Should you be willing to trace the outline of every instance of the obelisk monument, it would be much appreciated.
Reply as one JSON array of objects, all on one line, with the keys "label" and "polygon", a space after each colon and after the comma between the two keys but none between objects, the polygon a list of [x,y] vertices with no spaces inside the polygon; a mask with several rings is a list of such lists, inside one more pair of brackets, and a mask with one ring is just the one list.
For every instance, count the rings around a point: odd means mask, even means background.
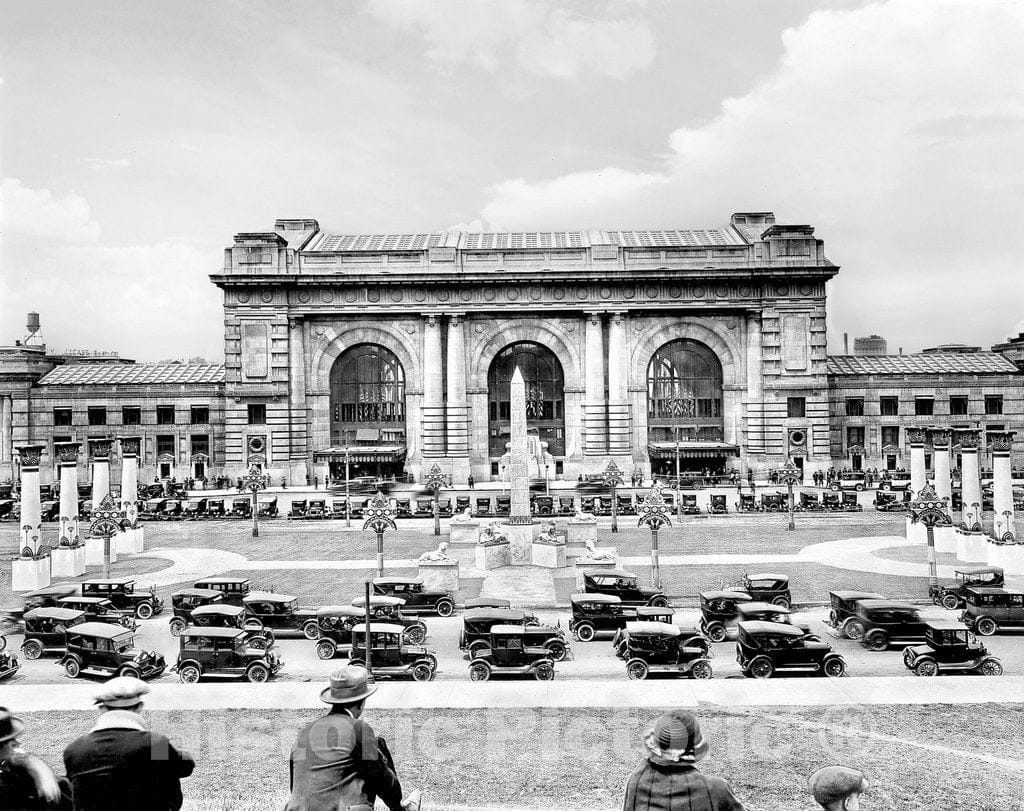
[{"label": "obelisk monument", "polygon": [[517,366],[510,381],[510,436],[508,474],[510,491],[510,514],[507,521],[511,563],[515,565],[530,564],[534,530],[530,504],[529,485],[529,456],[527,439],[526,386],[521,372]]}]

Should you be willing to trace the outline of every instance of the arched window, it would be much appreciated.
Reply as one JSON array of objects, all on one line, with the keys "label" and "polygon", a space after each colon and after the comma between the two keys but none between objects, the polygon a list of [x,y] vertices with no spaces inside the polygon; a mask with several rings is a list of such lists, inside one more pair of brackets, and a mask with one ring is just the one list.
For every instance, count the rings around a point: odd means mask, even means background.
[{"label": "arched window", "polygon": [[510,381],[517,365],[524,378],[526,393],[526,415],[529,432],[539,434],[540,440],[548,443],[548,452],[557,457],[565,454],[564,425],[564,379],[561,365],[555,355],[547,348],[537,343],[523,342],[506,346],[493,360],[488,375],[489,409],[489,453],[492,457],[504,455],[509,440],[510,418]]},{"label": "arched window", "polygon": [[714,352],[701,343],[687,339],[679,339],[666,344],[655,353],[648,368],[648,410],[649,440],[654,441],[668,441],[677,438],[695,440],[721,440],[723,427],[722,410],[722,366]]},{"label": "arched window", "polygon": [[350,440],[355,438],[355,430],[373,428],[404,437],[405,423],[405,386],[404,371],[396,356],[384,347],[372,344],[364,344],[350,348],[341,355],[333,365],[330,378],[331,394],[331,442],[336,445],[344,441],[343,433],[346,429],[350,431]]}]

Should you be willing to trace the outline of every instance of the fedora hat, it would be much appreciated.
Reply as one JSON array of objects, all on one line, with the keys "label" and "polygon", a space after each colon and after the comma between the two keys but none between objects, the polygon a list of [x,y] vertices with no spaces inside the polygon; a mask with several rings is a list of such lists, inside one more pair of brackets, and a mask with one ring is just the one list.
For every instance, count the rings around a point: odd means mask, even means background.
[{"label": "fedora hat", "polygon": [[25,728],[24,723],[18,718],[12,715],[6,707],[0,707],[0,744],[15,739],[22,733]]},{"label": "fedora hat", "polygon": [[663,714],[646,733],[644,737],[644,744],[652,760],[663,764],[680,763],[695,763],[704,758],[708,752],[708,744],[702,735],[699,723],[694,715],[687,711],[679,709]]},{"label": "fedora hat", "polygon": [[323,702],[330,704],[345,704],[354,703],[364,699],[376,692],[377,688],[372,682],[372,678],[364,667],[354,666],[347,666],[331,674],[329,678],[329,686],[321,691],[320,697]]}]

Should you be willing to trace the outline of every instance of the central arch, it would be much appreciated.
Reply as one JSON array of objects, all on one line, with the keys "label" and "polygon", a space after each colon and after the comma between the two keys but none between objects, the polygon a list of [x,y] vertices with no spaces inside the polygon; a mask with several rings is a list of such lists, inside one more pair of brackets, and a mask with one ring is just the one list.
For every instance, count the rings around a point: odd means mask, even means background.
[{"label": "central arch", "polygon": [[547,442],[547,452],[554,456],[565,456],[565,440],[564,375],[561,363],[551,350],[536,342],[524,341],[507,345],[495,357],[488,370],[488,450],[491,457],[502,456],[506,451],[505,444],[509,441],[510,419],[510,381],[517,366],[525,380],[527,421],[531,433],[536,432],[542,442]]}]

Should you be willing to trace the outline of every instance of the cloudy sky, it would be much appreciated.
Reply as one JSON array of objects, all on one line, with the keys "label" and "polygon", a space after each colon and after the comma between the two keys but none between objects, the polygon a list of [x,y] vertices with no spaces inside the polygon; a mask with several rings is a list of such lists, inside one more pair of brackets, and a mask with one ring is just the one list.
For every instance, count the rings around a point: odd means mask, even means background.
[{"label": "cloudy sky", "polygon": [[0,33],[2,214],[0,344],[22,337],[25,311],[39,310],[50,347],[110,349],[144,360],[221,354],[220,296],[208,280],[235,232],[267,227],[276,217],[316,217],[326,229],[348,232],[452,228],[546,230],[580,227],[701,227],[725,224],[733,211],[774,210],[780,222],[812,223],[842,272],[830,289],[830,350],[841,351],[841,335],[879,333],[908,352],[946,341],[991,345],[1024,328],[1024,274],[1012,214],[1024,210],[1024,3],[751,1],[545,2],[541,0],[353,0],[349,2],[1,2],[5,23]]}]

